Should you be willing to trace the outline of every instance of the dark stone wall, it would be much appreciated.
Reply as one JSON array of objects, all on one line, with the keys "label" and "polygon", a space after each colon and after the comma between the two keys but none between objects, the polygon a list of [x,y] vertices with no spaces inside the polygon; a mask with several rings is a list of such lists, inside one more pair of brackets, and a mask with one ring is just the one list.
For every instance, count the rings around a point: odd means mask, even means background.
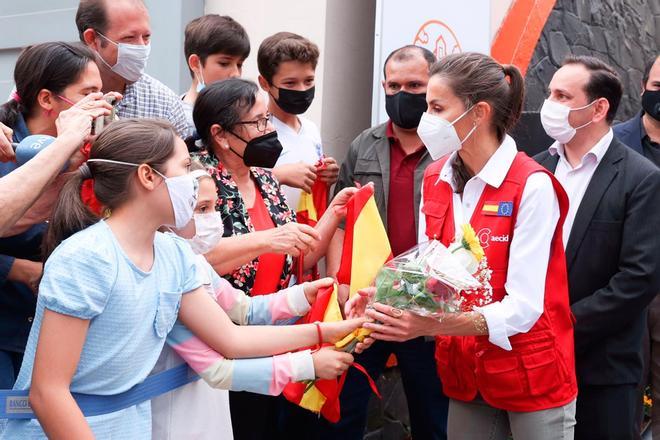
[{"label": "dark stone wall", "polygon": [[617,114],[617,120],[626,120],[639,111],[642,103],[640,98],[642,73],[647,60],[658,55],[660,44],[660,0],[558,0],[545,26],[529,66],[526,76],[527,95],[526,102],[526,110],[533,112],[540,110],[550,80],[566,55],[571,54],[596,56],[614,67],[620,75],[624,88],[624,95]]}]

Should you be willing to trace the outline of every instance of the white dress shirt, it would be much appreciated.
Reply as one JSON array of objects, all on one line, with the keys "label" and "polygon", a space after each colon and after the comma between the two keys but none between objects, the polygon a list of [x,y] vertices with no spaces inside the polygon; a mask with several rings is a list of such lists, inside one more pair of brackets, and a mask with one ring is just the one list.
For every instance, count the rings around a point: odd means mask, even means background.
[{"label": "white dress shirt", "polygon": [[576,214],[589,183],[598,165],[607,151],[613,139],[613,132],[611,128],[593,147],[593,148],[582,157],[580,164],[573,168],[566,158],[563,144],[556,142],[548,148],[551,155],[560,155],[554,175],[567,192],[569,200],[569,208],[565,222],[563,226],[563,239],[564,247],[566,247],[574,221]]},{"label": "white dress shirt", "polygon": [[[315,165],[323,156],[321,136],[318,127],[312,121],[301,116],[297,116],[301,124],[300,130],[296,132],[295,130],[274,116],[273,115],[271,120],[283,149],[274,167],[301,162],[311,165]],[[280,184],[280,188],[287,199],[288,206],[295,212],[298,208],[299,200],[302,193],[301,189]]]},{"label": "white dress shirt", "polygon": [[[509,339],[513,335],[529,331],[543,313],[544,305],[545,282],[552,238],[559,218],[559,203],[550,179],[545,173],[538,172],[529,176],[524,188],[510,245],[507,280],[504,286],[507,294],[502,300],[476,309],[484,315],[489,331],[489,341],[506,350],[512,349]],[[457,235],[462,225],[469,222],[484,189],[487,184],[496,188],[500,187],[517,153],[515,141],[507,135],[502,144],[488,161],[481,171],[467,182],[462,195],[453,192],[453,213]],[[442,169],[438,180],[443,180],[453,187],[453,173],[451,165],[457,153],[453,153]],[[425,219],[420,208],[419,242],[427,241]]]}]

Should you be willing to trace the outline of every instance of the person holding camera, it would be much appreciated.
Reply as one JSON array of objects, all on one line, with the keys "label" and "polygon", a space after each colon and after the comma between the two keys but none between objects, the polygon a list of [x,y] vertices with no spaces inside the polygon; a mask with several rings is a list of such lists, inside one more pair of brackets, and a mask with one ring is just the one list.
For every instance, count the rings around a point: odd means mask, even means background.
[{"label": "person holding camera", "polygon": [[[22,52],[17,61],[14,73],[16,88],[11,100],[0,107],[0,121],[3,125],[4,151],[9,148],[12,153],[3,155],[2,160],[13,159],[13,143],[19,143],[30,135],[42,135],[45,140],[52,141],[47,136],[58,137],[50,145],[23,166],[11,161],[0,164],[0,175],[4,176],[0,188],[0,206],[4,216],[0,226],[2,233],[0,240],[0,389],[11,388],[17,375],[34,315],[37,285],[42,272],[40,245],[43,233],[54,202],[69,173],[60,173],[68,160],[67,170],[76,169],[83,159],[80,148],[89,136],[93,119],[110,114],[111,107],[99,92],[101,88],[101,78],[92,52],[81,44],[54,42],[30,46]],[[8,198],[9,194],[15,195],[13,200]],[[112,94],[116,99],[122,95]]]}]

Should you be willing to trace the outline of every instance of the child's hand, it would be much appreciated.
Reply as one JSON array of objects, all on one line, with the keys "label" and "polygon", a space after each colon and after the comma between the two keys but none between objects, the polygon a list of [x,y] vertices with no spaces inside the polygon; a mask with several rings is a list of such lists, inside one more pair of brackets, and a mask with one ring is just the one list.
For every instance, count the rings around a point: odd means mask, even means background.
[{"label": "child's hand", "polygon": [[320,323],[322,334],[323,342],[328,343],[334,343],[342,339],[357,328],[361,326],[366,322],[367,318],[363,317],[335,322],[326,322]]},{"label": "child's hand", "polygon": [[315,377],[322,379],[333,379],[339,376],[350,367],[354,360],[352,355],[348,353],[337,351],[331,347],[325,347],[312,354],[315,373]]},{"label": "child's hand", "polygon": [[317,295],[319,289],[325,288],[330,286],[334,283],[334,279],[329,277],[325,277],[315,281],[303,283],[303,288],[305,296],[309,304],[311,305],[315,302]]},{"label": "child's hand", "polygon": [[330,186],[334,184],[338,180],[338,176],[340,168],[335,159],[331,157],[324,157],[322,160],[323,162],[322,166],[318,169],[317,174],[320,179],[325,182]]},{"label": "child's hand", "polygon": [[370,288],[361,289],[351,298],[345,303],[344,308],[344,313],[347,318],[354,318],[364,316],[366,310],[366,306],[374,296],[376,291],[375,287],[368,287]]},{"label": "child's hand", "polygon": [[301,161],[297,163],[283,165],[273,168],[273,173],[279,181],[282,184],[301,189],[306,192],[311,193],[311,188],[317,176],[315,166],[307,164]]}]

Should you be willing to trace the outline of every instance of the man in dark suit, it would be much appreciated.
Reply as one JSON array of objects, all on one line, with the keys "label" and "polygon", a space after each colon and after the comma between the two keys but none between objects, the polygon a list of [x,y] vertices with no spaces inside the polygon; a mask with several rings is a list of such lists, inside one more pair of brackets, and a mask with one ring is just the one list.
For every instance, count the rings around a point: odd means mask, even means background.
[{"label": "man in dark suit", "polygon": [[571,308],[576,320],[575,331],[576,364],[579,388],[576,413],[575,439],[631,439],[640,437],[635,430],[635,409],[638,397],[637,387],[642,375],[641,341],[645,325],[646,308],[660,287],[660,172],[653,164],[614,138],[611,125],[622,95],[622,87],[616,72],[609,66],[594,57],[569,57],[553,77],[549,86],[550,94],[541,111],[541,119],[545,130],[556,142],[547,151],[535,156],[536,160],[554,173],[569,194],[570,206],[563,233],[568,269]]},{"label": "man in dark suit", "polygon": [[[660,167],[660,55],[648,62],[644,72],[642,83],[642,110],[632,118],[613,127],[614,135],[622,142]],[[642,397],[647,385],[651,384],[653,402],[660,402],[660,296],[656,295],[648,310],[648,325],[643,340],[644,372],[639,388],[640,396],[637,407],[637,419],[641,426],[643,418],[643,410]],[[651,417],[652,434],[656,438],[660,438],[660,404],[656,403],[653,407]]]}]

